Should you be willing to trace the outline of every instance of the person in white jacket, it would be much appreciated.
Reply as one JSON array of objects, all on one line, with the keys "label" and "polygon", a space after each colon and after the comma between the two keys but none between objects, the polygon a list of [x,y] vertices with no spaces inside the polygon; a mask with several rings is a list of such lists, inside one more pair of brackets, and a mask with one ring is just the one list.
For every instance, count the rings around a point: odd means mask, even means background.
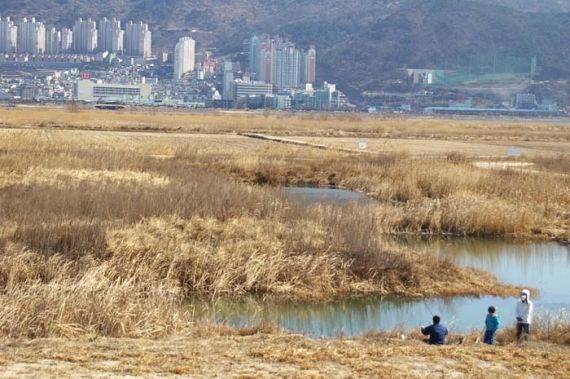
[{"label": "person in white jacket", "polygon": [[527,340],[530,333],[530,325],[532,322],[533,304],[530,300],[530,290],[527,289],[523,289],[520,294],[520,298],[517,302],[515,315],[517,323],[516,330],[517,328],[517,339],[520,340],[524,333],[525,340],[526,338]]}]

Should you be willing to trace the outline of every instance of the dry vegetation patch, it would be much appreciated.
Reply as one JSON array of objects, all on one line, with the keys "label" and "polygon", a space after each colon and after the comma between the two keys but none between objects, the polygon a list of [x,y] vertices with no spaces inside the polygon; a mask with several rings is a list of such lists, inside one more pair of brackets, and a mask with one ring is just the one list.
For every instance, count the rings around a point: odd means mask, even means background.
[{"label": "dry vegetation patch", "polygon": [[570,176],[558,175],[548,172],[529,172],[517,170],[489,170],[473,166],[470,161],[452,156],[445,159],[411,159],[404,155],[389,155],[384,154],[357,156],[343,153],[323,152],[317,157],[315,151],[304,153],[300,148],[280,146],[262,155],[247,155],[230,158],[215,158],[209,154],[194,155],[185,150],[178,150],[178,159],[188,159],[209,170],[224,173],[251,184],[290,186],[334,186],[363,192],[377,200],[378,218],[384,231],[390,233],[402,233],[445,234],[479,236],[513,236],[521,238],[568,238],[570,231]]},{"label": "dry vegetation patch", "polygon": [[137,184],[162,187],[168,184],[169,179],[159,175],[141,172],[129,171],[87,170],[89,169],[63,169],[41,168],[34,167],[21,174],[14,172],[4,174],[0,184],[1,187],[5,187],[20,184],[28,185],[33,184],[45,184],[54,187],[65,187],[76,186],[82,182],[91,182],[99,184],[106,182],[131,182]]},{"label": "dry vegetation patch", "polygon": [[55,129],[76,128],[103,131],[107,130],[202,133],[257,133],[281,136],[342,137],[376,137],[393,139],[404,138],[415,138],[429,140],[479,141],[538,142],[570,142],[570,131],[566,122],[555,123],[547,121],[518,121],[454,120],[423,118],[387,117],[347,114],[287,114],[283,113],[265,114],[250,112],[183,112],[163,111],[104,112],[85,109],[75,113],[61,109],[39,108],[27,109],[0,110],[0,125],[5,127]]},{"label": "dry vegetation patch", "polygon": [[90,376],[120,377],[127,375],[138,377],[208,377],[216,376],[231,377],[316,377],[339,378],[343,377],[406,378],[451,377],[485,378],[491,376],[503,378],[566,378],[570,369],[567,358],[568,348],[538,343],[532,343],[522,346],[511,344],[499,347],[472,345],[437,347],[426,346],[415,340],[400,341],[382,336],[344,340],[312,340],[299,336],[276,334],[257,334],[245,337],[230,335],[221,336],[210,333],[196,338],[191,334],[187,336],[155,340],[107,339],[49,339],[9,341],[0,347],[0,367],[10,376],[31,376],[50,374],[61,376],[85,375]]}]

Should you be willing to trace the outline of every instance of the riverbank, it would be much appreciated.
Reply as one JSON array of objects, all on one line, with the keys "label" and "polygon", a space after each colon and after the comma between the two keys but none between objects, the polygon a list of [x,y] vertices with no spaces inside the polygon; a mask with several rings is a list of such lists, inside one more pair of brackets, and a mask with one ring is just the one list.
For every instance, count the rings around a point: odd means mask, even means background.
[{"label": "riverbank", "polygon": [[117,378],[121,377],[148,378],[222,377],[257,378],[265,377],[330,378],[362,377],[379,378],[431,378],[435,377],[460,378],[542,378],[566,378],[570,371],[570,364],[567,358],[570,351],[568,347],[540,342],[531,342],[521,345],[510,343],[504,346],[489,347],[467,341],[462,345],[430,347],[417,340],[372,336],[354,339],[326,340],[313,340],[297,335],[249,332],[242,336],[232,333],[221,335],[196,334],[155,340],[94,338],[69,339],[0,340],[0,378],[49,376],[74,378],[85,377]]}]

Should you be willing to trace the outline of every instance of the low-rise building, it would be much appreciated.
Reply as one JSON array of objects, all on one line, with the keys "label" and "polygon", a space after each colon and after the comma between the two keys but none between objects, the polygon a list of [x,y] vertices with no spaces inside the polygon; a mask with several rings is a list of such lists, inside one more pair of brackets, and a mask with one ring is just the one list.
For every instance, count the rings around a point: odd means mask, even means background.
[{"label": "low-rise building", "polygon": [[89,80],[78,80],[75,86],[74,95],[76,100],[81,101],[86,101],[90,102],[95,101],[116,101],[128,103],[140,102],[149,100],[152,92],[152,85],[144,83],[136,85],[116,84],[112,84],[96,82]]},{"label": "low-rise building", "polygon": [[315,89],[311,86],[309,86],[303,91],[298,91],[293,94],[293,108],[307,110],[313,110],[328,111],[341,110],[347,108],[347,99],[343,92],[337,90],[336,85],[324,82],[322,89]]},{"label": "low-rise building", "polygon": [[38,91],[37,87],[33,84],[24,84],[20,86],[20,95],[22,100],[25,101],[34,101],[36,98]]},{"label": "low-rise building", "polygon": [[233,98],[237,99],[241,97],[266,96],[271,96],[273,93],[273,85],[267,83],[256,81],[248,81],[236,80],[233,84]]},{"label": "low-rise building", "polygon": [[284,110],[291,109],[292,105],[291,96],[289,95],[276,95],[274,98],[273,104],[273,108],[281,110]]},{"label": "low-rise building", "polygon": [[536,109],[537,107],[537,102],[536,95],[535,95],[531,93],[519,93],[515,95],[515,108],[518,109]]}]

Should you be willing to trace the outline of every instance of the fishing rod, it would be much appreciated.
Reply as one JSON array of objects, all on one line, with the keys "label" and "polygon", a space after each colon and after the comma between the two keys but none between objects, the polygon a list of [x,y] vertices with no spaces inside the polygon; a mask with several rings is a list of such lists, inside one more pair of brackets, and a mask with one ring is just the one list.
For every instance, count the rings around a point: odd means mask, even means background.
[{"label": "fishing rod", "polygon": [[425,300],[423,303],[426,308],[431,315],[433,317],[435,314],[432,310],[431,308]]}]

